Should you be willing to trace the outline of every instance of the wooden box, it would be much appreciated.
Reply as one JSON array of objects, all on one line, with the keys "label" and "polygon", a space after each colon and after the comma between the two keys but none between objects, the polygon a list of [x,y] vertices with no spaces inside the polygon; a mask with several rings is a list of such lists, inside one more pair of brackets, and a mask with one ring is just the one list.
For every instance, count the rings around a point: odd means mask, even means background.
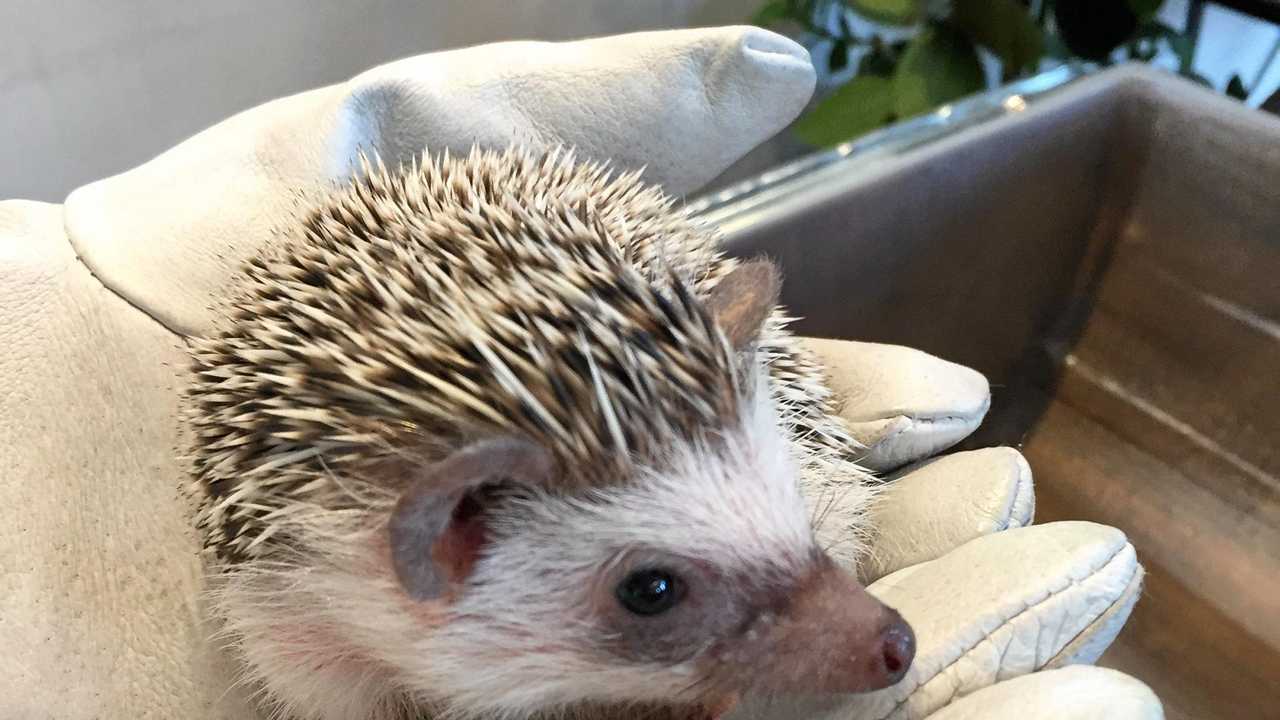
[{"label": "wooden box", "polygon": [[1044,87],[1014,86],[850,146],[785,167],[698,204],[703,215],[725,229],[735,254],[770,254],[785,270],[784,301],[804,319],[797,328],[806,334],[907,344],[982,370],[993,383],[993,408],[983,429],[968,444],[1021,446],[1035,473],[1040,521],[1089,518],[1127,531],[1150,575],[1130,624],[1099,664],[1125,669],[1154,687],[1170,718],[1274,718],[1280,693],[1280,120],[1143,65],[1121,67]]}]

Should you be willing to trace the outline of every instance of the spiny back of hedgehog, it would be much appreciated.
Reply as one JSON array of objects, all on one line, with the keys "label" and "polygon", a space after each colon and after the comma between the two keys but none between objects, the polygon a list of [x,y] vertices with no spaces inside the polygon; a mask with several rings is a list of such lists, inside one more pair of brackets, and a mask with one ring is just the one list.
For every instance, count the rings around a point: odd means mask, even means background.
[{"label": "spiny back of hedgehog", "polygon": [[[577,603],[560,592],[563,578],[587,577],[600,560],[590,553],[577,558],[549,528],[576,528],[570,537],[625,540],[632,529],[645,528],[651,548],[657,535],[666,538],[666,551],[717,559],[718,564],[796,572],[817,544],[808,536],[809,520],[833,507],[841,511],[835,525],[845,557],[856,553],[856,530],[866,490],[849,458],[850,442],[831,412],[831,399],[816,369],[787,332],[781,311],[773,310],[752,350],[739,355],[750,376],[738,405],[747,409],[732,428],[719,428],[719,443],[691,437],[633,475],[643,480],[575,496],[525,489],[501,501],[521,511],[485,529],[524,552],[506,557],[492,541],[466,596],[479,603],[478,587],[507,589],[485,598],[488,611],[406,604],[392,568],[368,560],[389,554],[381,520],[393,515],[403,489],[320,464],[309,466],[292,484],[293,502],[259,509],[270,531],[249,539],[243,548],[276,547],[230,569],[216,592],[230,635],[279,703],[302,716],[337,717],[346,697],[352,709],[440,701],[430,690],[448,685],[453,706],[497,712],[579,701],[584,687],[596,688],[596,700],[627,702],[665,698],[687,699],[690,669],[671,659],[614,667],[581,650],[594,642],[589,628],[576,628],[565,610]],[[672,268],[672,255],[685,260],[684,277],[701,278],[690,287],[704,298],[736,265],[712,251],[714,235],[669,209],[667,200],[632,176],[610,179],[599,169],[552,154],[538,161],[522,154],[472,154],[460,171],[446,159],[395,175],[370,167],[337,204],[340,225],[370,224],[370,208],[414,194],[444,203],[466,175],[462,195],[487,182],[492,187],[495,167],[516,178],[538,175],[542,222],[558,212],[575,233],[591,224],[607,238],[630,232],[629,259],[650,278]],[[477,646],[520,657],[521,645],[519,637],[541,649],[524,653],[524,667],[477,674]],[[553,586],[513,594],[508,581],[531,563]],[[797,474],[784,466],[794,464],[810,489],[808,508],[785,480]],[[552,638],[534,625],[561,623],[568,632]],[[462,622],[468,614],[491,620],[483,629]],[[306,613],[303,632],[281,632]],[[428,679],[418,692],[402,675]],[[632,213],[608,213],[611,199]],[[449,628],[418,637],[424,625]],[[215,544],[240,540],[214,533]],[[520,607],[505,606],[513,596],[523,598]],[[558,641],[567,652],[544,652]],[[338,666],[347,683],[327,672]],[[834,488],[854,497],[832,498]],[[218,355],[222,348],[203,348],[207,355]],[[644,224],[657,228],[645,237]]]}]

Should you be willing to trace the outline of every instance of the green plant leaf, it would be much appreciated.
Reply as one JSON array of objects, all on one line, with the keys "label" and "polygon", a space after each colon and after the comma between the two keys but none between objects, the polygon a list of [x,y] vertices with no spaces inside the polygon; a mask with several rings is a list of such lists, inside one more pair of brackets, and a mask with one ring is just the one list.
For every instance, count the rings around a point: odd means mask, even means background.
[{"label": "green plant leaf", "polygon": [[953,0],[952,23],[972,41],[989,49],[999,57],[1009,74],[1015,74],[1026,68],[1033,68],[1045,51],[1044,35],[1031,18],[1026,7],[1015,0]]},{"label": "green plant leaf", "polygon": [[1239,75],[1233,75],[1229,81],[1225,89],[1225,93],[1232,98],[1243,101],[1247,99],[1249,93]]},{"label": "green plant leaf", "polygon": [[1063,60],[1072,58],[1073,54],[1059,36],[1051,33],[1046,33],[1044,37],[1045,43],[1045,54],[1050,57]]},{"label": "green plant leaf", "polygon": [[788,0],[772,0],[759,9],[753,17],[750,23],[759,27],[769,27],[790,16],[790,10]]},{"label": "green plant leaf", "polygon": [[1189,73],[1192,67],[1196,46],[1195,38],[1160,22],[1151,22],[1144,25],[1139,32],[1139,37],[1162,38],[1166,41],[1179,60],[1179,72],[1183,74]]},{"label": "green plant leaf", "polygon": [[1126,0],[1131,11],[1141,20],[1148,20],[1155,16],[1163,4],[1164,0]]},{"label": "green plant leaf", "polygon": [[1165,36],[1170,47],[1179,58],[1179,66],[1182,71],[1188,71],[1192,68],[1196,46],[1195,40],[1181,33],[1172,32]]},{"label": "green plant leaf", "polygon": [[892,25],[911,25],[919,18],[920,12],[918,0],[846,0],[847,4],[864,17],[875,22]]},{"label": "green plant leaf", "polygon": [[910,43],[897,66],[893,79],[894,107],[898,117],[905,118],[930,110],[938,106],[985,88],[985,77],[975,48],[968,38],[947,26],[933,24],[920,32]]},{"label": "green plant leaf", "polygon": [[802,140],[816,146],[827,146],[834,145],[877,128],[893,119],[893,84],[889,78],[872,75],[858,75],[819,103],[793,126],[793,133]]}]

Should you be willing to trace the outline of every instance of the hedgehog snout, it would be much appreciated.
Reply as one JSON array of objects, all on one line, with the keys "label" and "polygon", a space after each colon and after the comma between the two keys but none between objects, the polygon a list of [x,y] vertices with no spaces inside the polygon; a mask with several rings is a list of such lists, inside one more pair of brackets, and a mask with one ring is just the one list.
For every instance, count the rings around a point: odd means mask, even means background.
[{"label": "hedgehog snout", "polygon": [[894,685],[906,675],[914,659],[916,641],[913,630],[900,614],[874,597],[847,572],[832,562],[827,562],[795,586],[784,609],[776,615],[761,616],[741,639],[734,656],[753,659],[753,689],[780,693],[825,694],[866,692]]}]

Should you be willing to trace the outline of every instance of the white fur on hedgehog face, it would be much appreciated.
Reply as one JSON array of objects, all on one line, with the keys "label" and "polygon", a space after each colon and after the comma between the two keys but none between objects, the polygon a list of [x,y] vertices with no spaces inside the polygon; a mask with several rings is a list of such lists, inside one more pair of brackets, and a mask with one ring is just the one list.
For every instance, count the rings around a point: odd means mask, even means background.
[{"label": "white fur on hedgehog face", "polygon": [[[584,698],[616,701],[695,700],[700,678],[691,662],[663,655],[674,634],[684,643],[715,640],[710,630],[717,622],[737,625],[752,618],[734,618],[726,594],[740,588],[724,587],[726,575],[801,574],[813,558],[815,543],[787,447],[770,413],[764,411],[714,455],[686,446],[675,450],[671,472],[650,474],[640,482],[577,500],[542,497],[519,502],[499,519],[494,543],[441,631],[423,639],[403,660],[422,659],[422,671],[462,707],[492,709],[575,702]],[[618,602],[614,589],[630,573],[651,566],[673,571],[688,586],[685,602],[710,604],[698,609],[675,608],[652,619],[634,616]],[[618,657],[607,649],[620,627],[643,636],[631,657]]]},{"label": "white fur on hedgehog face", "polygon": [[[809,511],[800,492],[792,447],[780,431],[776,411],[762,387],[753,397],[741,427],[727,434],[715,451],[686,445],[672,449],[665,473],[649,472],[636,482],[573,498],[535,492],[506,500],[488,517],[490,538],[464,589],[447,604],[415,603],[401,590],[387,561],[381,533],[324,538],[323,562],[272,574],[261,567],[231,580],[220,596],[252,671],[290,712],[313,717],[393,717],[401,704],[428,704],[447,714],[520,717],[534,711],[585,701],[639,702],[704,699],[697,660],[713,650],[716,628],[739,627],[753,620],[750,592],[728,577],[775,577],[780,583],[803,574],[817,552]],[[656,617],[631,617],[613,592],[630,571],[652,564],[677,572],[688,591],[682,605]],[[673,637],[684,649],[667,657]]]}]

